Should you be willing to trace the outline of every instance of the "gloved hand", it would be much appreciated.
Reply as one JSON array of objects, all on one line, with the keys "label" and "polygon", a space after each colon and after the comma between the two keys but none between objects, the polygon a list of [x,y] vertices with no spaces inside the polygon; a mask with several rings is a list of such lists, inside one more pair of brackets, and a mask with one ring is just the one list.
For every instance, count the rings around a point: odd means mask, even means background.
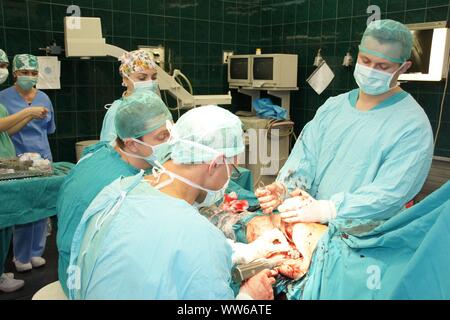
[{"label": "gloved hand", "polygon": [[312,197],[298,196],[299,197],[288,198],[283,204],[279,206],[280,216],[283,221],[287,223],[293,223],[304,222],[309,223],[316,222],[324,224],[328,222],[336,217],[336,208],[334,202],[327,200],[316,200]]},{"label": "gloved hand", "polygon": [[277,209],[281,212],[296,211],[310,204],[314,201],[314,198],[304,191],[300,191],[294,195],[293,194],[291,198],[286,199]]},{"label": "gloved hand", "polygon": [[232,258],[233,264],[242,264],[249,263],[259,258],[265,258],[268,254],[278,252],[287,252],[291,250],[291,248],[284,235],[279,229],[273,229],[264,233],[251,243],[247,244],[234,242],[230,244],[233,250],[233,254]]},{"label": "gloved hand", "polygon": [[274,183],[269,185],[263,188],[259,188],[255,191],[255,195],[256,195],[259,201],[264,214],[269,214],[273,212],[283,201],[287,194],[287,189],[283,184],[279,182]]}]

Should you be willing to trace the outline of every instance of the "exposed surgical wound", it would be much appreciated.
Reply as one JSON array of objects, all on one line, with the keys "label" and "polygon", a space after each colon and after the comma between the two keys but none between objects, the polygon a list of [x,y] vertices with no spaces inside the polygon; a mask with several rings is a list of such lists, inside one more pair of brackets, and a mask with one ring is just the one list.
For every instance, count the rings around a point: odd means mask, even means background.
[{"label": "exposed surgical wound", "polygon": [[[270,252],[257,258],[261,258],[279,260],[280,258],[284,261],[276,267],[279,273],[287,279],[293,280],[297,280],[301,278],[307,273],[312,259],[313,253],[322,235],[327,231],[328,227],[317,223],[300,223],[288,224],[283,222],[278,214],[266,215],[261,215],[246,211],[245,203],[237,199],[237,195],[232,193],[226,196],[223,204],[219,207],[216,206],[201,210],[201,213],[207,217],[209,221],[221,230],[228,239],[250,243],[254,241],[266,232],[276,229],[280,230],[289,244],[291,250],[284,252]],[[308,194],[299,195],[307,200]],[[237,230],[240,230],[240,237],[237,236]]]}]

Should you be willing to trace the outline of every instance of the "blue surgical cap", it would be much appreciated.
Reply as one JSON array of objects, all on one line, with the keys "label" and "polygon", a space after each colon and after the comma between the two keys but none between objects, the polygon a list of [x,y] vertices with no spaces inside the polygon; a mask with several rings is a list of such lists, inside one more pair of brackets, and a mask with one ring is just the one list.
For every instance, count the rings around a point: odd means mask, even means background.
[{"label": "blue surgical cap", "polygon": [[164,103],[158,95],[148,90],[147,91],[139,90],[122,100],[115,117],[115,126],[118,137],[122,139],[131,138],[138,138],[150,133],[166,124],[167,120],[172,121],[172,115]]},{"label": "blue surgical cap", "polygon": [[211,105],[192,109],[180,117],[171,130],[172,150],[172,160],[176,163],[186,164],[197,163],[206,163],[213,160],[219,155],[224,155],[227,159],[238,155],[244,151],[245,147],[243,140],[243,135],[242,124],[239,118],[226,109],[216,106]]},{"label": "blue surgical cap", "polygon": [[362,52],[382,58],[395,63],[403,63],[410,58],[413,45],[413,37],[411,31],[402,23],[392,20],[387,19],[385,20],[379,20],[371,22],[365,31],[359,48],[360,52]]}]

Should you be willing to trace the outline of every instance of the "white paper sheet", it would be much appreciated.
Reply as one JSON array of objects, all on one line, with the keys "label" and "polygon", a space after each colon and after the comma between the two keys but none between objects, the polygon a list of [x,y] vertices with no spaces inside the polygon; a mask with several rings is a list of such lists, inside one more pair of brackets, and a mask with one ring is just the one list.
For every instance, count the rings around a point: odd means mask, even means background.
[{"label": "white paper sheet", "polygon": [[320,95],[330,84],[334,78],[335,76],[333,72],[326,62],[324,60],[319,66],[311,75],[307,80],[307,81],[312,88],[316,91],[316,93]]},{"label": "white paper sheet", "polygon": [[61,67],[61,63],[57,57],[43,56],[38,56],[39,69],[39,73],[38,82],[36,86],[37,89],[61,89],[60,80]]}]

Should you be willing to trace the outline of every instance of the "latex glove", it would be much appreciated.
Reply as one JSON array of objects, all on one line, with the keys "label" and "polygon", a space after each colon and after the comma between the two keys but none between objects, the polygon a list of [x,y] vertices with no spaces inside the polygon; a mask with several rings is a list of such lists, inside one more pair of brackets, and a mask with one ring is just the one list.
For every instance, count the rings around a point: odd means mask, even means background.
[{"label": "latex glove", "polygon": [[237,299],[240,300],[250,299],[259,300],[273,300],[274,298],[273,286],[276,282],[275,278],[279,273],[277,271],[265,269],[251,278],[244,282],[240,289]]},{"label": "latex glove", "polygon": [[281,252],[289,252],[291,248],[284,235],[279,229],[273,229],[264,233],[254,241],[249,244],[239,243],[229,240],[229,242],[232,247],[233,252],[232,259],[233,264],[242,264],[249,263],[259,258],[265,258],[268,254],[272,253]]},{"label": "latex glove", "polygon": [[278,208],[279,212],[297,211],[305,207],[315,201],[314,198],[304,191],[299,191],[296,196],[294,196],[291,198],[286,199]]},{"label": "latex glove", "polygon": [[285,203],[279,207],[280,216],[283,221],[287,223],[296,223],[300,222],[311,223],[316,222],[324,224],[328,222],[336,217],[336,209],[335,205],[332,201],[326,200],[316,200],[312,198],[306,200],[304,199],[295,199],[296,197],[287,200],[291,200],[285,204]]},{"label": "latex glove", "polygon": [[287,189],[283,184],[279,182],[274,183],[269,185],[263,188],[259,188],[255,191],[255,195],[256,195],[259,201],[264,214],[269,214],[273,212],[283,201],[287,194]]}]

